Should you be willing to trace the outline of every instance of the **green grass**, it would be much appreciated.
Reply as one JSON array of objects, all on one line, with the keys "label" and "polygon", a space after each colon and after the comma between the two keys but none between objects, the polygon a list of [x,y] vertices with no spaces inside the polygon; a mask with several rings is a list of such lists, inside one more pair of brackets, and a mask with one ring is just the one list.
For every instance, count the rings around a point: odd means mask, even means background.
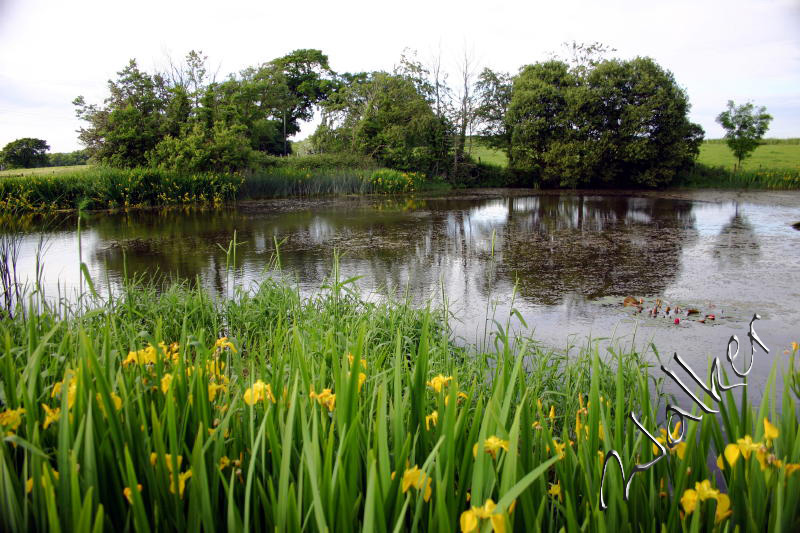
[{"label": "green grass", "polygon": [[467,139],[467,144],[466,148],[469,153],[476,162],[497,166],[503,168],[507,167],[508,161],[506,154],[501,150],[494,149],[487,146],[477,138]]},{"label": "green grass", "polygon": [[72,166],[65,166],[43,167],[27,169],[12,169],[0,171],[0,178],[16,176],[32,176],[55,175],[59,175],[67,173],[74,173],[86,171],[91,169],[94,165],[76,165]]},{"label": "green grass", "polygon": [[[750,158],[746,159],[742,166],[744,170],[793,170],[797,171],[800,167],[800,142],[796,139],[767,139],[764,145],[758,147]],[[717,166],[731,168],[735,165],[736,160],[723,140],[710,140],[704,142],[701,147],[698,163],[712,167]],[[503,167],[507,165],[507,157],[503,151],[490,148],[481,143],[479,139],[473,139],[473,147],[471,153],[476,160],[480,158],[482,162]]]},{"label": "green grass", "polygon": [[[284,283],[270,279],[226,302],[213,300],[203,291],[176,284],[160,290],[134,283],[105,303],[86,295],[81,309],[36,307],[14,310],[14,318],[0,321],[0,397],[4,438],[0,444],[0,529],[11,531],[48,530],[313,531],[464,531],[474,518],[482,530],[531,531],[714,531],[792,531],[800,527],[800,472],[789,473],[789,464],[800,464],[800,431],[797,408],[800,392],[795,356],[778,356],[780,369],[791,364],[780,406],[773,403],[775,372],[766,386],[764,403],[756,410],[744,394],[739,409],[730,391],[719,405],[721,417],[690,424],[686,438],[692,445],[674,449],[659,463],[634,478],[627,502],[617,469],[610,466],[605,488],[609,509],[599,511],[602,455],[617,449],[628,474],[635,462],[653,459],[653,446],[626,416],[631,410],[656,437],[666,397],[659,395],[657,375],[648,373],[646,355],[623,347],[602,353],[595,342],[566,354],[543,349],[527,338],[510,339],[507,323],[497,325],[495,351],[454,347],[443,323],[445,313],[399,301],[368,303],[339,275],[335,271],[322,289],[308,298]],[[745,435],[762,444],[732,465],[725,463],[721,491],[729,495],[732,513],[714,527],[715,506],[723,498],[716,493],[690,513],[681,498],[700,481],[715,479],[708,462]],[[779,434],[766,444],[764,418],[774,422]],[[498,506],[480,519],[489,499]]]},{"label": "green grass", "polygon": [[[764,144],[760,146],[753,152],[752,156],[743,161],[742,170],[789,170],[800,171],[800,144],[792,143],[779,144]],[[736,164],[736,160],[731,151],[726,144],[717,142],[703,142],[698,160],[699,163],[710,166],[719,166],[731,169]]]}]

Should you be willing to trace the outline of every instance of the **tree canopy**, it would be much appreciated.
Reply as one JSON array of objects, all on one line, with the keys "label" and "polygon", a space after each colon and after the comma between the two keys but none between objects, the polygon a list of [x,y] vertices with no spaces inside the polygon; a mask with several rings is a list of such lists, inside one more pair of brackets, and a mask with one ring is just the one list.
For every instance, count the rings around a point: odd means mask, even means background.
[{"label": "tree canopy", "polygon": [[50,147],[45,140],[34,138],[21,138],[7,144],[0,152],[0,164],[8,168],[32,168],[36,167],[47,166],[48,162],[47,153]]},{"label": "tree canopy", "polygon": [[432,173],[444,168],[447,152],[441,149],[448,124],[437,116],[417,83],[411,77],[383,72],[343,74],[336,89],[324,104],[323,123],[312,138],[312,143],[316,151],[350,151],[373,157],[381,164],[402,170],[420,170]]},{"label": "tree canopy", "polygon": [[79,137],[95,161],[117,167],[128,167],[148,165],[196,171],[211,170],[235,170],[247,166],[257,152],[277,155],[291,152],[286,138],[299,131],[299,121],[312,119],[314,108],[332,91],[334,74],[329,67],[327,57],[318,50],[303,49],[246,70],[219,83],[209,77],[205,55],[198,51],[190,51],[181,65],[171,64],[170,72],[150,74],[141,70],[134,59],[108,84],[109,94],[103,105],[87,104],[83,97],[75,98],[77,115],[89,124],[79,131]]},{"label": "tree canopy", "polygon": [[688,121],[689,102],[685,91],[678,86],[672,75],[647,58],[637,58],[629,61],[605,60],[574,67],[556,59],[524,67],[514,81],[506,124],[511,133],[509,156],[514,170],[528,177],[535,184],[566,187],[622,185],[660,186],[669,184],[680,170],[690,167],[698,154],[703,132],[701,127]]},{"label": "tree canopy", "polygon": [[765,107],[755,108],[753,104],[749,102],[740,106],[736,106],[733,101],[728,101],[727,109],[719,114],[716,120],[726,131],[725,138],[727,144],[737,159],[737,166],[741,166],[741,162],[752,154],[759,145],[773,117],[767,113]]},{"label": "tree canopy", "polygon": [[476,67],[468,53],[463,55],[457,89],[449,86],[439,57],[426,66],[407,50],[391,72],[382,71],[335,74],[327,56],[317,49],[300,49],[218,80],[206,65],[207,57],[200,51],[190,51],[182,63],[153,74],[142,71],[134,59],[108,83],[109,95],[101,105],[87,104],[81,96],[75,100],[78,116],[87,122],[79,135],[93,161],[118,167],[151,166],[190,171],[233,171],[271,160],[261,155],[286,155],[292,151],[288,139],[299,132],[301,124],[322,110],[322,122],[310,139],[313,152],[341,152],[372,157],[381,165],[447,177],[453,183],[467,183],[492,170],[471,160],[464,142],[474,130],[489,147],[507,152],[510,171],[494,168],[492,178],[539,186],[661,186],[669,184],[678,173],[692,165],[703,137],[702,129],[688,120],[689,104],[686,94],[671,74],[647,57],[624,60],[602,58],[611,49],[599,43],[587,45],[572,44],[570,60],[553,59],[525,66],[515,75]]}]

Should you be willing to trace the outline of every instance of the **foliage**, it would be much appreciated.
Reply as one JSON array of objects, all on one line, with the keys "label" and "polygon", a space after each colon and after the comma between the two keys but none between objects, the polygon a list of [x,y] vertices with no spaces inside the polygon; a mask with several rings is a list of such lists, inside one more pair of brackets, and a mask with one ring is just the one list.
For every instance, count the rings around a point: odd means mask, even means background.
[{"label": "foliage", "polygon": [[716,120],[726,131],[725,140],[737,159],[737,166],[741,166],[741,162],[748,157],[758,147],[763,136],[768,129],[772,116],[766,113],[766,107],[755,108],[751,102],[738,106],[729,100],[727,105],[727,109],[718,115]]},{"label": "foliage", "polygon": [[369,183],[370,170],[361,168],[333,167],[310,167],[306,168],[290,165],[276,165],[255,170],[248,173],[237,195],[238,199],[251,199],[285,197],[305,197],[326,195],[367,194],[373,191]]},{"label": "foliage", "polygon": [[507,156],[511,154],[511,132],[506,117],[511,100],[512,93],[513,79],[511,75],[507,73],[493,71],[486,67],[479,76],[476,86],[479,102],[476,112],[480,125],[479,134],[486,145],[492,148],[505,151]]},{"label": "foliage", "polygon": [[528,175],[534,184],[546,186],[661,186],[670,184],[677,172],[689,168],[698,154],[703,129],[687,120],[689,107],[687,95],[676,83],[672,75],[647,58],[637,58],[629,61],[604,60],[579,68],[571,68],[565,63],[554,60],[525,67],[515,79],[507,119],[512,136],[510,157],[514,170]]},{"label": "foliage", "polygon": [[325,103],[323,123],[311,139],[316,152],[351,151],[372,157],[382,165],[401,170],[432,171],[444,168],[446,154],[441,154],[440,149],[448,126],[435,114],[428,101],[411,78],[379,72],[343,76],[344,81]]},{"label": "foliage", "polygon": [[151,75],[139,69],[136,61],[132,59],[124,69],[118,73],[118,81],[108,81],[109,94],[104,107],[86,104],[84,99],[80,96],[73,101],[78,118],[89,122],[89,128],[81,128],[79,138],[95,161],[117,167],[130,167],[144,165],[146,161],[146,153],[157,145],[162,136],[162,121],[169,93],[165,80],[159,74]]},{"label": "foliage", "polygon": [[0,166],[11,168],[30,168],[39,167],[47,165],[48,158],[46,153],[50,147],[44,140],[33,138],[21,138],[8,143],[0,152]]},{"label": "foliage", "polygon": [[717,166],[710,166],[699,162],[690,170],[683,174],[679,175],[675,185],[682,187],[699,188],[726,188],[747,189],[800,190],[800,169],[771,169],[741,170],[733,171],[728,168]]},{"label": "foliage", "polygon": [[0,179],[0,211],[47,211],[63,209],[75,209],[82,201],[86,209],[121,208],[185,204],[219,204],[233,199],[242,183],[241,175],[226,173],[185,173],[161,169],[142,168],[128,169],[118,169],[106,167],[93,167],[89,169],[63,173],[56,175],[33,175]]},{"label": "foliage", "polygon": [[408,193],[417,191],[425,180],[424,174],[413,172],[404,172],[388,169],[380,169],[373,172],[370,176],[369,181],[375,192],[384,193]]},{"label": "foliage", "polygon": [[252,150],[246,137],[242,126],[227,127],[217,122],[209,132],[197,123],[191,131],[179,137],[166,136],[147,156],[151,166],[190,173],[207,171],[220,172],[232,172],[248,167],[252,158]]},{"label": "foliage", "polygon": [[[453,347],[438,312],[414,309],[406,302],[368,303],[334,273],[325,290],[304,299],[297,290],[270,279],[230,301],[214,302],[203,290],[171,285],[162,292],[130,284],[120,295],[88,312],[37,307],[26,317],[0,322],[5,348],[0,354],[3,441],[0,445],[0,476],[4,487],[0,518],[3,530],[47,530],[55,525],[75,531],[108,529],[378,531],[499,531],[574,530],[665,531],[797,530],[800,492],[797,397],[785,386],[779,412],[770,400],[775,374],[770,377],[762,406],[754,411],[745,392],[738,402],[729,391],[718,405],[721,414],[687,426],[683,445],[664,445],[666,457],[632,479],[628,501],[617,467],[609,467],[604,492],[609,509],[599,510],[603,456],[613,449],[619,452],[627,474],[635,462],[651,461],[659,452],[627,416],[632,410],[646,429],[666,442],[655,414],[666,399],[652,388],[643,353],[613,349],[603,358],[595,344],[573,353],[547,352],[499,327],[496,351],[485,353]],[[716,483],[709,455],[721,466],[724,485]],[[797,375],[796,348],[787,361],[789,376]]]},{"label": "foliage", "polygon": [[373,169],[378,167],[377,162],[369,157],[358,154],[345,152],[332,152],[330,153],[319,153],[302,156],[283,157],[269,156],[260,157],[258,162],[260,167],[274,167],[304,170],[360,169]]},{"label": "foliage", "polygon": [[108,166],[127,168],[147,165],[198,172],[246,169],[254,159],[251,151],[274,155],[290,153],[287,137],[299,132],[299,121],[312,119],[314,107],[333,89],[332,74],[326,56],[318,50],[298,50],[256,67],[250,67],[220,83],[210,79],[206,65],[207,57],[195,50],[186,55],[185,65],[171,65],[171,72],[151,74],[141,71],[134,59],[119,73],[117,81],[109,81],[109,96],[102,105],[88,105],[82,97],[75,98],[77,116],[89,123],[80,132],[79,138],[95,161]]},{"label": "foliage", "polygon": [[89,155],[85,150],[76,150],[76,151],[65,153],[49,153],[47,159],[47,166],[54,167],[71,166],[84,165],[88,163]]}]

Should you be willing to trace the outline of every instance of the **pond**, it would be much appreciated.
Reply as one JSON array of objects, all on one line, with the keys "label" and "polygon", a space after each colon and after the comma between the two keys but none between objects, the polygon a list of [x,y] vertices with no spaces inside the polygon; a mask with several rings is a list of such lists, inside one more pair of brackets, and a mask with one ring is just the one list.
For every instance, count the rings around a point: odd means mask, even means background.
[{"label": "pond", "polygon": [[[675,351],[701,373],[711,356],[724,356],[728,338],[736,333],[748,352],[747,329],[754,312],[762,316],[755,329],[771,351],[767,356],[758,352],[749,387],[761,390],[774,360],[788,361],[783,351],[800,338],[800,232],[792,226],[800,220],[799,192],[762,192],[676,191],[662,192],[588,191],[553,193],[512,190],[482,190],[451,193],[442,196],[372,197],[255,201],[215,210],[177,210],[90,214],[82,223],[82,255],[96,284],[103,290],[116,286],[126,275],[156,271],[198,281],[221,296],[229,292],[225,251],[236,230],[236,282],[246,286],[263,279],[278,240],[282,267],[306,291],[316,290],[331,271],[334,251],[340,252],[341,279],[362,276],[355,282],[365,294],[408,293],[417,303],[448,301],[454,334],[463,342],[489,343],[496,319],[505,325],[513,306],[539,341],[557,348],[585,344],[587,337],[613,337],[643,348],[652,341],[665,359]],[[63,217],[31,224],[22,246],[19,268],[30,278],[35,269],[35,246],[42,231],[47,243],[42,279],[47,295],[68,294],[78,286],[79,262],[75,217]],[[644,301],[640,307],[622,305],[626,297]],[[510,322],[518,330],[525,328],[516,316]],[[649,312],[661,300],[658,317]]]}]

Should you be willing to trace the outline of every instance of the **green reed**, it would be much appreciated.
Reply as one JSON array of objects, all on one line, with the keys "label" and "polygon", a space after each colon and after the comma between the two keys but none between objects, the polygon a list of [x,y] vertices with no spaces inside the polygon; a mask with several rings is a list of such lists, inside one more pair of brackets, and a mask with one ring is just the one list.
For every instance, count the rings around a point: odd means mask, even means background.
[{"label": "green reed", "polygon": [[[599,510],[602,455],[616,448],[629,474],[632,464],[653,458],[653,447],[626,415],[631,411],[656,436],[664,404],[660,375],[647,362],[657,356],[622,347],[601,350],[596,341],[566,353],[547,350],[505,328],[494,332],[499,341],[490,351],[452,344],[443,312],[403,300],[365,301],[350,280],[340,280],[335,271],[323,288],[307,297],[285,282],[269,278],[256,288],[222,301],[180,283],[158,288],[133,281],[113,295],[81,309],[39,307],[25,318],[0,321],[0,431],[0,529],[11,531],[49,530],[416,531],[602,531],[797,530],[800,501],[800,473],[789,472],[800,460],[800,429],[792,387],[784,387],[778,412],[772,396],[777,369],[796,377],[795,355],[780,355],[757,412],[745,395],[738,404],[729,393],[718,418],[709,416],[689,427],[687,447],[675,451],[632,481],[629,501],[623,501],[619,472],[610,466],[605,488],[609,509]],[[731,515],[714,524],[720,498],[706,498],[688,514],[680,499],[702,479],[729,495]],[[714,483],[713,458],[746,434],[765,448],[724,466],[724,486]],[[767,446],[763,419],[768,418],[780,432]]]}]

